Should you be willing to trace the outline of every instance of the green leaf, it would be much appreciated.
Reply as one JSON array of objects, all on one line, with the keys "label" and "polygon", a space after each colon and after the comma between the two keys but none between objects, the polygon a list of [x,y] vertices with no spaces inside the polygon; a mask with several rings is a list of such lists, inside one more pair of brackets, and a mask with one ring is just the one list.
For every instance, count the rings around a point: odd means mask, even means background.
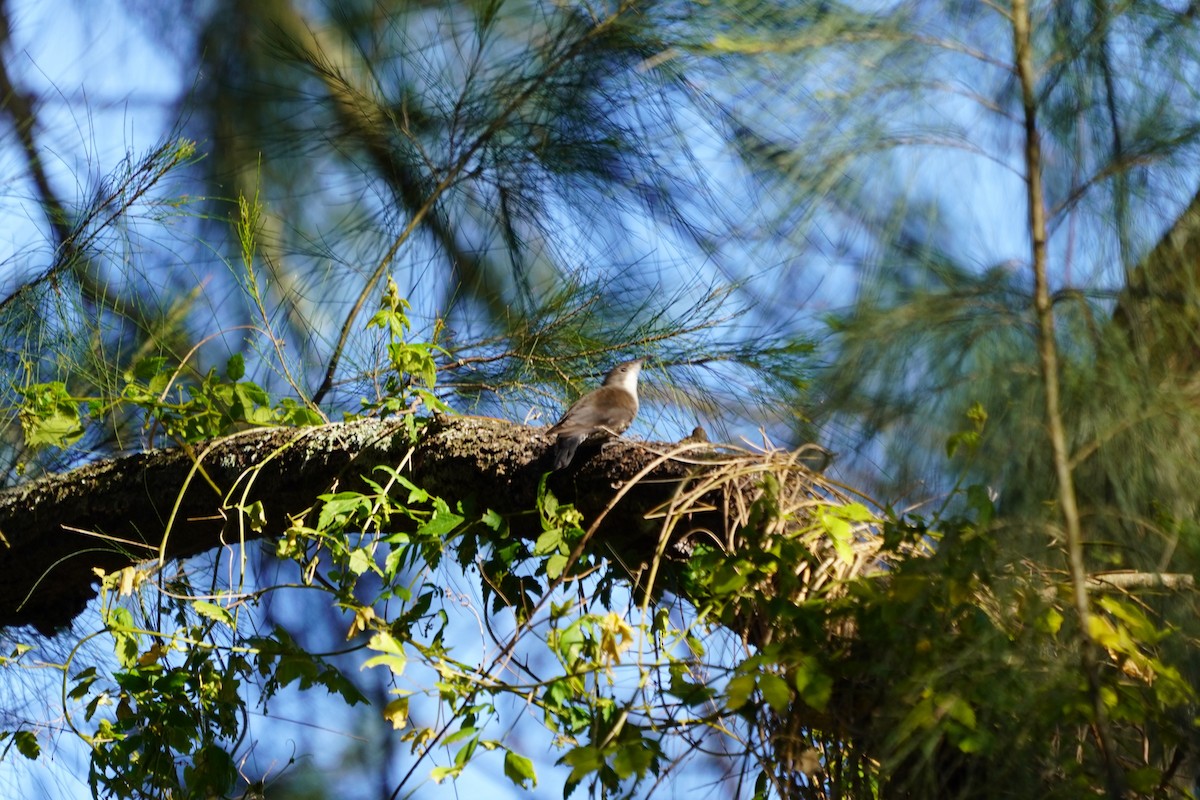
[{"label": "green leaf", "polygon": [[993,737],[985,731],[972,731],[964,735],[955,737],[954,741],[959,750],[965,753],[980,753],[986,751],[993,741]]},{"label": "green leaf", "polygon": [[1039,630],[1052,635],[1056,635],[1059,631],[1064,621],[1064,616],[1056,609],[1051,607],[1035,619],[1036,626]]},{"label": "green leaf", "polygon": [[976,511],[979,526],[986,526],[995,516],[995,507],[987,487],[979,484],[973,484],[967,487],[967,503],[969,507]]},{"label": "green leaf", "polygon": [[1124,776],[1129,788],[1141,795],[1153,795],[1157,794],[1156,790],[1160,791],[1163,777],[1161,770],[1148,766],[1127,771]]},{"label": "green leaf", "polygon": [[975,711],[967,701],[957,694],[942,696],[939,704],[942,711],[965,728],[973,730],[977,724]]},{"label": "green leaf", "polygon": [[629,770],[629,774],[636,774],[639,780],[649,772],[659,775],[659,761],[663,754],[661,746],[657,740],[647,739],[644,735],[644,728],[627,725],[621,735],[622,746],[613,760],[614,771]]},{"label": "green leaf", "polygon": [[477,734],[478,728],[468,726],[462,728],[450,735],[445,739],[443,745],[448,746],[465,739],[468,739]]},{"label": "green leaf", "polygon": [[759,798],[765,798],[770,796],[770,789],[773,785],[773,774],[764,770],[759,772],[756,778],[753,797],[756,800]]},{"label": "green leaf", "polygon": [[533,554],[536,556],[542,556],[557,552],[564,546],[563,533],[561,529],[556,528],[554,529],[545,531],[539,536],[534,545]]},{"label": "green leaf", "polygon": [[232,616],[228,610],[224,607],[207,601],[193,601],[192,607],[198,615],[224,624],[230,627],[234,627],[234,621]]},{"label": "green leaf", "polygon": [[245,375],[245,368],[244,357],[239,352],[229,358],[226,365],[225,372],[227,379],[231,381],[239,381]]},{"label": "green leaf", "polygon": [[68,694],[68,699],[78,700],[85,696],[90,688],[98,679],[97,669],[94,667],[89,667],[79,673],[72,679],[75,684]]},{"label": "green leaf", "polygon": [[577,783],[585,776],[600,769],[604,764],[603,756],[599,749],[590,745],[584,745],[568,751],[560,761],[571,766],[572,770],[568,779],[568,783]]},{"label": "green leaf", "polygon": [[869,510],[864,504],[855,502],[839,506],[834,508],[834,514],[839,517],[854,522],[867,522],[874,523],[878,521],[876,515]]},{"label": "green leaf", "polygon": [[818,711],[824,711],[831,697],[833,686],[833,681],[830,675],[822,670],[814,659],[806,662],[803,670],[797,670],[794,682],[801,699],[810,707]]},{"label": "green leaf", "polygon": [[33,732],[23,730],[15,732],[13,739],[15,745],[19,753],[29,760],[36,760],[40,754],[40,746]]},{"label": "green leaf", "polygon": [[114,640],[114,650],[119,663],[123,669],[130,669],[136,666],[140,649],[139,644],[140,634],[133,630],[133,618],[129,610],[123,607],[116,607],[109,612],[105,621]]},{"label": "green leaf", "polygon": [[194,791],[196,796],[216,796],[218,791],[222,791],[236,780],[237,771],[235,762],[223,748],[213,743],[208,743],[192,755],[191,763],[184,767],[184,778],[190,790]]},{"label": "green leaf", "polygon": [[582,622],[578,621],[567,628],[554,640],[554,644],[564,664],[572,669],[580,659],[585,642],[582,628]]},{"label": "green leaf", "polygon": [[347,564],[347,569],[354,575],[361,575],[374,567],[375,563],[371,554],[365,548],[355,548],[350,552]]},{"label": "green leaf", "polygon": [[370,510],[372,502],[370,498],[360,493],[346,491],[333,494],[320,495],[318,499],[322,500],[323,504],[318,518],[318,529],[322,531],[328,530],[335,525],[344,526],[361,517],[365,517]]},{"label": "green leaf", "polygon": [[275,423],[274,414],[270,408],[270,398],[268,394],[255,384],[248,382],[241,382],[232,385],[230,392],[230,404],[229,415],[235,421],[243,421],[261,425],[267,425]]},{"label": "green leaf", "polygon": [[163,373],[168,358],[161,356],[143,358],[136,362],[132,369],[126,372],[124,377],[128,383],[134,380],[149,381]]},{"label": "green leaf", "polygon": [[669,686],[666,691],[670,694],[680,699],[686,706],[697,706],[706,703],[715,695],[715,690],[705,686],[688,681],[683,674],[685,667],[682,663],[671,664],[671,678]]},{"label": "green leaf", "polygon": [[284,398],[279,404],[277,411],[278,423],[287,426],[302,427],[319,425],[324,421],[318,412],[290,398]]},{"label": "green leaf", "polygon": [[256,501],[247,506],[237,508],[245,514],[247,523],[251,529],[256,532],[262,532],[265,528],[267,523],[265,509],[261,501]]},{"label": "green leaf", "polygon": [[961,447],[969,451],[974,452],[979,446],[981,439],[980,435],[973,431],[964,431],[954,433],[947,438],[946,449],[946,453],[947,457],[953,457],[959,449]]},{"label": "green leaf", "polygon": [[463,522],[464,517],[450,510],[448,506],[439,498],[432,517],[418,528],[417,535],[428,537],[442,537],[454,530]]},{"label": "green leaf", "polygon": [[568,562],[569,556],[559,553],[555,553],[546,560],[546,574],[549,579],[554,580],[561,576]]},{"label": "green leaf", "polygon": [[80,413],[80,402],[71,396],[63,382],[57,381],[29,386],[24,392],[24,401],[19,413],[20,420],[27,445],[34,448],[46,446],[66,448],[82,437],[84,430]]},{"label": "green leaf", "polygon": [[[504,774],[515,784],[523,789],[536,787],[537,783],[536,774],[531,759],[520,755],[510,750],[506,750],[504,761]],[[529,786],[525,786],[527,781],[531,782]]]},{"label": "green leaf", "polygon": [[375,470],[383,472],[399,485],[409,490],[409,494],[406,503],[411,506],[415,504],[428,502],[430,498],[429,493],[420,488],[394,468],[386,465],[381,465]]},{"label": "green leaf", "polygon": [[1096,602],[1099,606],[1125,623],[1131,635],[1142,644],[1151,645],[1157,643],[1168,635],[1167,631],[1161,630],[1142,612],[1131,604],[1117,597],[1111,596],[1103,596]]},{"label": "green leaf", "polygon": [[720,564],[713,573],[711,580],[711,591],[719,597],[733,594],[741,589],[747,584],[748,578],[739,568],[740,562]]},{"label": "green leaf", "polygon": [[854,563],[853,538],[853,530],[849,521],[834,513],[825,510],[820,516],[820,522],[822,526],[829,535],[838,557],[846,564]]},{"label": "green leaf", "polygon": [[[410,551],[403,543],[397,543],[390,552],[386,554],[383,572],[383,578],[390,584],[403,566]],[[393,592],[398,592],[398,589],[394,589]]]},{"label": "green leaf", "polygon": [[455,764],[461,767],[466,765],[473,756],[479,744],[478,736],[467,741],[469,742],[456,752],[454,758]]},{"label": "green leaf", "polygon": [[786,681],[781,677],[772,673],[765,673],[759,676],[758,685],[763,697],[771,708],[778,713],[786,710],[791,700],[791,691]]},{"label": "green leaf", "polygon": [[[544,489],[544,493],[539,498],[539,505],[544,512],[545,516],[549,518],[553,518],[558,510],[558,501],[555,495],[548,489]],[[544,486],[544,478],[541,486]]]},{"label": "green leaf", "polygon": [[755,676],[751,674],[736,675],[728,681],[725,691],[725,705],[728,710],[735,711],[744,706],[754,692],[756,684]]}]

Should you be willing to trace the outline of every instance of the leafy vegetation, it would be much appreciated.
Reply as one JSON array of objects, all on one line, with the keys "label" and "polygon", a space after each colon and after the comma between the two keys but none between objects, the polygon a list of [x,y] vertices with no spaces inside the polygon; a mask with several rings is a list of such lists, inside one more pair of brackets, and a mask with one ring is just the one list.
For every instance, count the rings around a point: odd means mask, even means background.
[{"label": "leafy vegetation", "polygon": [[[51,246],[23,252],[1,305],[6,458],[12,485],[119,453],[175,446],[192,468],[169,507],[199,485],[227,533],[209,556],[176,563],[164,558],[177,516],[164,514],[163,531],[92,531],[65,559],[118,550],[129,567],[96,572],[100,599],[52,644],[14,630],[0,665],[7,676],[56,675],[53,721],[15,710],[0,722],[0,764],[40,764],[71,739],[87,750],[86,792],[105,798],[333,795],[340,780],[391,798],[484,779],[567,796],[642,797],[708,783],[735,798],[1195,797],[1198,790],[1197,440],[1197,66],[1194,11],[1160,3],[854,5],[742,2],[248,4],[222,1],[183,10],[170,26],[194,38],[195,127],[120,163],[72,208],[44,172],[38,107],[15,87],[4,104]],[[416,481],[412,459],[440,415],[484,412],[537,423],[613,359],[654,355],[640,425],[672,439],[700,420],[716,440],[758,432],[762,448],[681,442],[596,489],[572,473],[544,476],[515,513],[463,464],[457,493]],[[204,461],[213,439],[367,418],[394,419],[402,455],[392,463],[335,476],[269,529],[265,508],[231,491],[258,482],[278,450],[250,454],[234,487],[218,485]],[[281,706],[304,726],[356,729],[343,749],[361,774],[302,786],[305,756],[270,750]],[[670,489],[625,532],[601,524],[639,481]],[[670,459],[691,471],[667,485],[646,477]],[[599,490],[611,504],[599,515],[579,510]],[[17,29],[1,4],[0,44]],[[0,86],[15,85],[4,47]],[[171,181],[204,181],[203,198]]]}]

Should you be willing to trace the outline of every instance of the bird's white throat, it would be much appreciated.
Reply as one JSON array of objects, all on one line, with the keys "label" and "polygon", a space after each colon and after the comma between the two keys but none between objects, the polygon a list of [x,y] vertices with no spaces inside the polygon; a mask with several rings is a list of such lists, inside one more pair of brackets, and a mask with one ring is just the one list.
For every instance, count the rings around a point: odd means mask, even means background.
[{"label": "bird's white throat", "polygon": [[633,367],[623,374],[618,376],[616,383],[614,385],[625,390],[637,400],[637,388],[640,369],[640,364]]},{"label": "bird's white throat", "polygon": [[631,395],[637,404],[638,399],[637,388],[642,362],[638,360],[620,365],[606,376],[603,385],[623,390]]}]

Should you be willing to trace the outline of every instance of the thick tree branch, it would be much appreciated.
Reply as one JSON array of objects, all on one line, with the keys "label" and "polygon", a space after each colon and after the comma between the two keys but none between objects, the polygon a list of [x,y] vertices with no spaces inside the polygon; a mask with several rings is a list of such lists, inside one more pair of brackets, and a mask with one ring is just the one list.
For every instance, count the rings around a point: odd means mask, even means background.
[{"label": "thick tree branch", "polygon": [[[94,595],[95,567],[110,572],[154,557],[181,558],[253,538],[278,536],[289,526],[289,517],[311,508],[319,494],[337,489],[366,489],[357,479],[381,464],[397,466],[409,456],[409,477],[435,495],[512,515],[511,526],[518,535],[536,536],[538,529],[522,530],[522,518],[534,524],[538,481],[550,468],[549,439],[535,428],[487,418],[459,417],[434,419],[415,446],[410,445],[399,421],[366,420],[304,429],[268,429],[249,431],[190,447],[152,451],[93,464],[62,475],[47,477],[0,493],[0,626],[27,624],[47,633],[68,624]],[[592,518],[605,509],[619,486],[672,446],[623,441],[582,449],[579,467],[550,475],[550,489]],[[654,557],[660,523],[645,520],[645,512],[663,502],[694,466],[670,459],[652,470],[651,480],[634,488],[605,518],[596,540],[619,550],[627,564]],[[266,525],[253,531],[238,508],[261,501]],[[720,530],[721,518],[713,512],[713,519],[693,522]]]}]

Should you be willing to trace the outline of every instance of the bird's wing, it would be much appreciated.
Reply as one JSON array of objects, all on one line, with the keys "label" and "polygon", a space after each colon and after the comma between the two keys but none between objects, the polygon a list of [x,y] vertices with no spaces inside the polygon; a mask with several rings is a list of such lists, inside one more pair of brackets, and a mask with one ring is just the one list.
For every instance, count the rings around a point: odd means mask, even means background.
[{"label": "bird's wing", "polygon": [[586,434],[601,428],[605,428],[619,432],[625,429],[631,422],[637,409],[619,401],[626,399],[628,393],[621,389],[613,387],[603,387],[583,397],[571,406],[561,420],[547,432],[563,435]]}]

